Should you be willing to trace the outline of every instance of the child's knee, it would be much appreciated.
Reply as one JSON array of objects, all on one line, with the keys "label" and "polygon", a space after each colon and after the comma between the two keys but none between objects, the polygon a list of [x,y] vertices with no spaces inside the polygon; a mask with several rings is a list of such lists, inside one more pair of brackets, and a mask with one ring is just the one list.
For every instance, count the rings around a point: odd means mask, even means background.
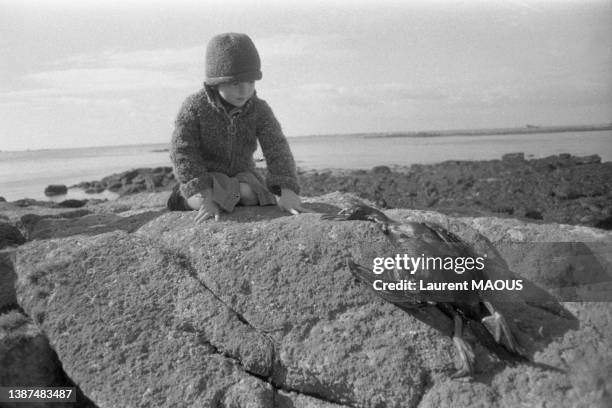
[{"label": "child's knee", "polygon": [[186,201],[188,206],[193,210],[199,210],[203,203],[203,199],[201,195],[196,195],[189,197]]},{"label": "child's knee", "polygon": [[240,204],[245,206],[249,206],[258,205],[259,203],[258,199],[251,187],[246,183],[239,183],[240,195]]}]

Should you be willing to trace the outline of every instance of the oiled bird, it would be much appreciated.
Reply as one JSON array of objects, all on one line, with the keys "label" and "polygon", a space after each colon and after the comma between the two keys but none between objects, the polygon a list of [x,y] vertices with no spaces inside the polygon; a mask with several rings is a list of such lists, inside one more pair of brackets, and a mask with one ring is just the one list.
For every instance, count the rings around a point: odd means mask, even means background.
[{"label": "oiled bird", "polygon": [[[374,290],[377,295],[439,329],[445,325],[440,320],[448,319],[452,320],[451,335],[460,359],[460,367],[453,377],[464,377],[473,375],[475,356],[472,346],[464,339],[464,326],[468,327],[481,344],[501,360],[511,364],[528,361],[519,351],[515,338],[503,315],[499,312],[490,300],[483,298],[479,290],[467,290],[428,291],[414,290]],[[425,222],[396,222],[374,207],[358,204],[332,215],[323,215],[321,219],[346,221],[351,220],[365,220],[378,223],[384,232],[403,252],[412,257],[455,258],[478,258],[474,250],[457,236],[438,225]],[[480,281],[486,279],[485,270],[474,268],[465,271],[461,274],[441,267],[427,268],[422,267],[415,271],[409,271],[404,268],[385,269],[381,274],[374,274],[372,270],[357,264],[351,259],[347,259],[347,266],[357,279],[368,284],[372,288],[375,281],[389,282],[414,281],[418,278],[423,284],[447,282]]]}]

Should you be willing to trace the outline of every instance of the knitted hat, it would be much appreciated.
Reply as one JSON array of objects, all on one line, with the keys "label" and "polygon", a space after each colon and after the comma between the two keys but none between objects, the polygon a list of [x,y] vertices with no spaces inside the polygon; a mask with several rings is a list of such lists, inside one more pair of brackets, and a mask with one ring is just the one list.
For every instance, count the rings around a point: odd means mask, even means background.
[{"label": "knitted hat", "polygon": [[246,34],[236,33],[224,33],[214,37],[209,41],[206,52],[206,84],[211,85],[235,81],[251,81],[262,79],[260,58],[256,48],[252,41]]}]

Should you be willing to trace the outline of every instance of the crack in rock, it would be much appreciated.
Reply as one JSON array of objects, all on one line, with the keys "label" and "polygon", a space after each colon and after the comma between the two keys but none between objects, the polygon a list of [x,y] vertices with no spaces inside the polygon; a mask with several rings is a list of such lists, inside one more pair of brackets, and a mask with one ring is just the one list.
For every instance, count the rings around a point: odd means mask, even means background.
[{"label": "crack in rock", "polygon": [[[246,373],[262,381],[271,385],[277,392],[282,391],[294,393],[315,399],[323,402],[335,404],[350,408],[354,408],[354,406],[338,400],[331,399],[317,393],[308,392],[298,389],[291,388],[272,380],[273,374],[271,371],[265,375],[260,372],[251,370],[244,363],[240,355],[234,355],[222,350],[203,336],[202,341],[206,342],[215,352],[223,356],[231,359],[239,363],[244,369]],[[215,299],[226,307],[229,312],[235,316],[238,320],[263,336],[267,335],[262,332],[247,321],[245,317],[230,307],[221,297],[216,294],[203,282],[197,277],[197,272],[187,256],[184,254],[178,254],[166,248],[164,250],[173,254],[177,261],[187,272],[190,276],[196,280],[204,291],[211,294]],[[276,360],[272,354],[272,361]],[[271,342],[273,352],[274,348]],[[272,364],[269,369],[272,370]]]},{"label": "crack in rock", "polygon": [[433,388],[434,382],[431,373],[425,370],[422,375],[422,387],[419,394],[416,399],[415,403],[413,405],[414,408],[419,408],[428,391]]}]

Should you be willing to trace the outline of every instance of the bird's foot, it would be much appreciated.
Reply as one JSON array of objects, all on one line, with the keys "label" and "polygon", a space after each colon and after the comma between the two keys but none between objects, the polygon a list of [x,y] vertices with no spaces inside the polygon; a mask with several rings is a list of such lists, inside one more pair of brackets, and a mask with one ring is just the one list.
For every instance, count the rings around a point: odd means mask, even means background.
[{"label": "bird's foot", "polygon": [[454,319],[454,325],[453,342],[458,352],[460,360],[460,366],[457,372],[450,376],[454,379],[471,377],[474,370],[475,354],[470,344],[462,337],[463,327],[463,322],[461,317],[455,314]]},{"label": "bird's foot", "polygon": [[475,355],[473,349],[462,337],[453,336],[453,342],[458,352],[460,359],[460,366],[458,370],[453,374],[451,376],[452,379],[457,379],[462,378],[471,377],[474,371]]},{"label": "bird's foot", "polygon": [[484,303],[491,313],[491,315],[481,319],[482,323],[489,329],[497,343],[506,345],[508,349],[514,352],[518,352],[518,346],[513,334],[504,316],[492,307],[489,301]]}]

